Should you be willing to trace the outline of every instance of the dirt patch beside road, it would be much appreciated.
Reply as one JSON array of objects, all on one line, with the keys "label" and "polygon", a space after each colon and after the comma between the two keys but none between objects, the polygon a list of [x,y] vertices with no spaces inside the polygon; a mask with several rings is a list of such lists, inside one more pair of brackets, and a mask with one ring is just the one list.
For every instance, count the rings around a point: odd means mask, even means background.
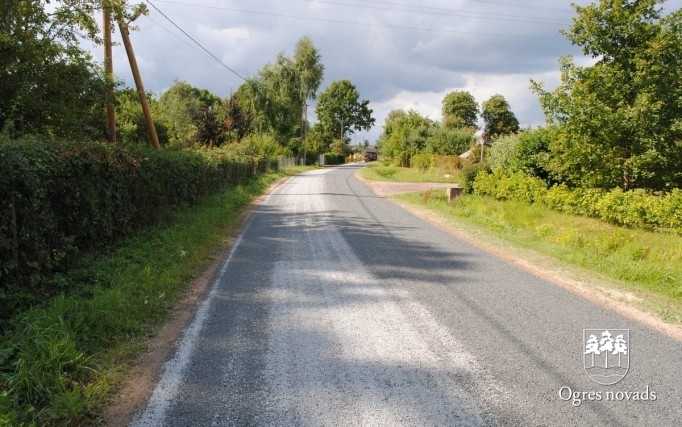
[{"label": "dirt patch beside road", "polygon": [[448,188],[456,187],[460,186],[455,183],[439,183],[417,182],[397,182],[375,181],[366,180],[356,173],[356,177],[366,185],[372,189],[376,194],[382,197],[389,197],[397,194]]}]

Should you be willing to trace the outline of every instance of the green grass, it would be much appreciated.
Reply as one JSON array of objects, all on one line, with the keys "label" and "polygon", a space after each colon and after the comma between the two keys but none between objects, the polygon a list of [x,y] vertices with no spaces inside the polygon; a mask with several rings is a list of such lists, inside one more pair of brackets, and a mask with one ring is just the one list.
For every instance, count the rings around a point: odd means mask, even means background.
[{"label": "green grass", "polygon": [[459,171],[433,169],[425,171],[415,168],[410,168],[394,166],[385,161],[371,162],[365,167],[361,169],[360,173],[363,178],[370,180],[398,182],[431,182],[458,183],[460,178]]},{"label": "green grass", "polygon": [[453,204],[448,204],[445,194],[433,193],[427,198],[417,194],[402,195],[397,198],[404,202],[425,207],[439,213],[454,222],[460,227],[485,231],[515,246],[525,248],[537,253],[547,255],[564,263],[594,272],[599,275],[588,278],[599,282],[599,286],[632,293],[641,301],[640,308],[653,312],[670,323],[682,324],[682,237],[676,234],[624,228],[608,224],[598,220],[556,212],[543,206],[511,201],[503,202],[476,196],[467,196],[460,198]]},{"label": "green grass", "polygon": [[77,267],[55,278],[69,292],[23,313],[13,320],[13,329],[0,339],[0,425],[90,425],[98,422],[101,410],[123,378],[131,361],[142,351],[142,344],[166,318],[193,278],[213,261],[211,257],[229,235],[241,226],[243,207],[284,174],[263,175],[250,181],[247,185],[232,188],[207,198],[197,206],[170,213],[161,225],[145,229],[133,238],[126,239],[108,253],[83,258]]}]

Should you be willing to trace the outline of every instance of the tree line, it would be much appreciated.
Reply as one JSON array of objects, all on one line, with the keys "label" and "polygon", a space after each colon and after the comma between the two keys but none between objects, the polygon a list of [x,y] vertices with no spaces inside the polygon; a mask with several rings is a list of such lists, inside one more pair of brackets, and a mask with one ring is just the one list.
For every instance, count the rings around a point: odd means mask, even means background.
[{"label": "tree line", "polygon": [[[541,82],[531,81],[531,88],[538,96],[546,117],[547,124],[541,128],[520,130],[511,110],[505,107],[504,97],[496,96],[483,103],[484,137],[493,143],[485,167],[500,169],[509,174],[520,173],[540,178],[549,186],[562,184],[572,188],[620,189],[624,191],[642,189],[652,193],[682,188],[682,55],[682,11],[677,10],[665,16],[662,8],[663,0],[600,0],[587,6],[574,6],[576,13],[571,27],[561,32],[587,56],[593,59],[594,65],[578,66],[570,56],[560,58],[561,82],[554,90],[547,90]],[[470,135],[476,130],[477,108],[475,100],[469,93],[453,92],[443,99],[443,122],[438,124],[413,112],[396,111],[389,114],[381,139],[383,153],[403,165],[408,165],[410,157],[421,151],[456,155],[473,144]]]},{"label": "tree line", "polygon": [[393,110],[387,116],[383,132],[379,141],[382,154],[401,166],[410,166],[415,156],[425,154],[457,156],[462,154],[473,147],[477,130],[479,113],[485,123],[481,138],[484,143],[496,138],[519,131],[519,123],[506,99],[498,93],[482,103],[481,109],[472,94],[466,91],[453,91],[445,96],[442,102],[442,121],[438,122],[423,116],[415,111]]},{"label": "tree line", "polygon": [[[114,102],[116,111],[117,140],[124,144],[149,144],[149,139],[137,92],[119,81],[109,82],[102,69],[78,43],[82,38],[102,43],[94,13],[103,7],[112,7],[119,14],[129,17],[146,9],[131,7],[119,0],[59,0],[49,11],[44,0],[16,0],[3,7],[0,13],[0,132],[4,139],[14,139],[29,135],[44,135],[61,138],[101,141],[106,139],[105,103]],[[236,152],[252,155],[313,155],[332,150],[346,152],[348,135],[360,130],[368,130],[374,123],[368,100],[362,100],[356,87],[348,80],[334,81],[321,93],[317,93],[324,78],[324,66],[319,52],[310,37],[304,36],[297,43],[292,57],[282,53],[251,76],[230,97],[224,98],[180,80],[159,96],[149,92],[146,96],[161,145],[169,147],[225,146],[233,144]],[[308,107],[315,101],[318,120],[314,126],[310,125]]]}]

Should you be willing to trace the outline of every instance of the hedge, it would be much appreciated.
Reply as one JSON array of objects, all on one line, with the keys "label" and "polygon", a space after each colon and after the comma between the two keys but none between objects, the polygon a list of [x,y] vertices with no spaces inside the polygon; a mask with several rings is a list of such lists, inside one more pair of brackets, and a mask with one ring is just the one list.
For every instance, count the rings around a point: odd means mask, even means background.
[{"label": "hedge", "polygon": [[227,185],[237,184],[263,170],[267,164],[248,158],[235,158],[226,151],[159,151],[141,148],[128,149],[108,144],[33,139],[0,142],[0,313],[12,312],[19,300],[22,304],[39,294],[49,294],[52,290],[44,288],[46,276],[66,268],[81,254],[95,248],[110,245],[119,238],[130,234],[141,226],[155,223],[169,207],[197,202],[199,198]]},{"label": "hedge", "polygon": [[337,165],[344,164],[346,160],[346,159],[345,155],[337,153],[328,152],[323,154],[324,160],[324,164],[327,165]]},{"label": "hedge", "polygon": [[588,216],[621,226],[654,229],[667,229],[682,232],[682,191],[675,189],[663,195],[654,195],[641,192],[624,192],[619,189],[608,191],[596,189],[570,189],[564,185],[556,185],[548,189],[544,181],[538,178],[530,177],[522,173],[507,175],[498,170],[494,173],[478,173],[473,184],[473,194],[495,197],[499,200],[518,200],[529,203],[540,203],[558,211]]}]

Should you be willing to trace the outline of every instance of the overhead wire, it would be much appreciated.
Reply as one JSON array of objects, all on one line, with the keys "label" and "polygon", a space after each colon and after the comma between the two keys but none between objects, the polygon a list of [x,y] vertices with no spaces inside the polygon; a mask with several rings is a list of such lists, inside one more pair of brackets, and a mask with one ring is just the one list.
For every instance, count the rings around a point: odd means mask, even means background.
[{"label": "overhead wire", "polygon": [[248,80],[226,64],[206,48],[184,30],[164,13],[155,5],[149,0],[144,0],[173,25],[198,46],[220,64],[232,73],[241,79],[246,82]]},{"label": "overhead wire", "polygon": [[334,23],[361,26],[400,29],[443,33],[466,34],[482,36],[507,37],[515,37],[539,39],[547,39],[547,36],[542,36],[518,34],[507,34],[487,32],[482,32],[448,29],[440,29],[421,27],[402,26],[386,24],[350,21],[335,19],[317,18],[301,16],[282,14],[271,12],[257,11],[229,8],[228,7],[194,4],[170,0],[154,0],[159,2],[193,7],[220,10],[242,13],[303,20]]},{"label": "overhead wire", "polygon": [[[379,1],[365,1],[362,3],[346,3],[337,1],[323,0],[299,0],[308,3],[315,3],[357,8],[403,12],[443,16],[457,16],[462,17],[511,22],[521,22],[552,25],[559,25],[564,23],[564,19],[556,18],[525,16],[486,12],[482,12],[467,10],[461,10],[418,5],[401,4]],[[369,5],[366,3],[376,4],[381,6],[375,6]]]}]

